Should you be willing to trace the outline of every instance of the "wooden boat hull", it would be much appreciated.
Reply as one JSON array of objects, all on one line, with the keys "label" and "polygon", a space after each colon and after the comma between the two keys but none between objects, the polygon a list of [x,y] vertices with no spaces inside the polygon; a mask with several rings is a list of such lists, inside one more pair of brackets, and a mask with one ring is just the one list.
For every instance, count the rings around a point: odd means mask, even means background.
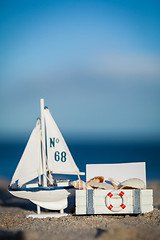
[{"label": "wooden boat hull", "polygon": [[67,208],[68,204],[68,199],[69,195],[71,197],[73,196],[75,191],[73,188],[65,187],[66,188],[60,187],[44,187],[46,188],[41,187],[38,187],[34,188],[17,188],[9,189],[9,192],[13,195],[17,197],[27,199],[34,203],[35,204],[46,209],[53,210],[61,210]]}]

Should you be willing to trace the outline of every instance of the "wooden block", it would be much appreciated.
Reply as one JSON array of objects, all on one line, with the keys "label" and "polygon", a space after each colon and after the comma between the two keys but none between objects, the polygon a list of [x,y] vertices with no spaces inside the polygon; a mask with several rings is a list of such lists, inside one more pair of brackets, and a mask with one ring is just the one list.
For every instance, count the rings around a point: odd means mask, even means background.
[{"label": "wooden block", "polygon": [[76,206],[86,206],[86,196],[82,197],[83,196],[79,197],[76,199]]},{"label": "wooden block", "polygon": [[[107,195],[110,194],[108,193],[112,191],[104,190],[95,190],[94,193],[94,204],[95,206],[100,205],[101,205],[105,204]],[[127,192],[125,192],[127,204],[131,204],[133,201],[133,190],[127,190]],[[120,204],[122,200],[120,196],[113,196],[111,202],[112,200],[112,205],[116,204],[116,202],[120,202],[118,203]]]},{"label": "wooden block", "polygon": [[141,213],[147,213],[153,211],[153,205],[142,205],[141,209]]},{"label": "wooden block", "polygon": [[75,194],[76,200],[75,202],[76,206],[85,206],[86,208],[86,190],[76,190],[76,196]]},{"label": "wooden block", "polygon": [[141,203],[144,204],[153,204],[153,190],[149,189],[147,190],[141,190],[140,195],[141,193]]},{"label": "wooden block", "polygon": [[142,213],[149,212],[153,210],[153,191],[152,189],[140,190],[123,190],[123,189],[118,191],[114,190],[101,190],[98,189],[94,190],[76,190],[76,214],[131,214],[137,214]]},{"label": "wooden block", "polygon": [[75,210],[76,215],[86,215],[86,206],[78,206],[77,208],[76,206],[76,212]]},{"label": "wooden block", "polygon": [[128,206],[124,209],[122,209],[119,211],[113,212],[115,211],[110,211],[107,207],[103,206],[95,206],[94,211],[95,209],[95,214],[129,214],[133,213],[133,207],[134,206],[130,205]]},{"label": "wooden block", "polygon": [[80,197],[81,196],[85,196],[86,195],[86,191],[88,190],[76,190],[76,195]]}]

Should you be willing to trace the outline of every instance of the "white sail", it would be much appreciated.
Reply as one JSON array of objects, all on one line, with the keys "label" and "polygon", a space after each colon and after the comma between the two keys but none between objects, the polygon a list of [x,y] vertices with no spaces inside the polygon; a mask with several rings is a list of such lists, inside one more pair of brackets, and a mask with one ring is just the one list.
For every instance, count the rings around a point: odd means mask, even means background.
[{"label": "white sail", "polygon": [[79,170],[74,161],[62,135],[57,126],[54,120],[51,115],[50,111],[47,109],[45,109],[44,114],[46,126],[47,138],[47,148],[48,166],[48,170],[52,171],[53,173],[66,174],[80,175],[80,174]]},{"label": "white sail", "polygon": [[18,181],[18,185],[21,186],[26,183],[41,175],[42,174],[41,157],[41,147],[40,128],[40,122],[38,119],[36,126],[33,130],[29,139],[26,147],[18,165],[13,176],[11,183],[11,185]]}]

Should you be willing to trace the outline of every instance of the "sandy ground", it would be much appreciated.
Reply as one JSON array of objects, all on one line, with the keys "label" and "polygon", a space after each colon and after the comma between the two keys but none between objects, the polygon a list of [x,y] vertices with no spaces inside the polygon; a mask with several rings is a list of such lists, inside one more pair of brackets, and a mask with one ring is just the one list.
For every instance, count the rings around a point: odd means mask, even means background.
[{"label": "sandy ground", "polygon": [[25,214],[32,213],[37,210],[34,205],[28,201],[12,197],[12,195],[8,193],[7,189],[8,183],[2,179],[0,182],[0,239],[32,240],[41,239],[51,240],[56,239],[60,240],[63,239],[96,239],[101,240],[105,239],[120,240],[137,240],[146,239],[144,240],[160,239],[160,182],[152,182],[148,184],[148,188],[153,188],[154,192],[154,208],[153,212],[142,215],[135,216],[131,215],[123,215],[119,216],[103,215],[81,216],[75,216],[71,215],[57,219],[53,218],[41,219],[37,219],[25,218]]}]

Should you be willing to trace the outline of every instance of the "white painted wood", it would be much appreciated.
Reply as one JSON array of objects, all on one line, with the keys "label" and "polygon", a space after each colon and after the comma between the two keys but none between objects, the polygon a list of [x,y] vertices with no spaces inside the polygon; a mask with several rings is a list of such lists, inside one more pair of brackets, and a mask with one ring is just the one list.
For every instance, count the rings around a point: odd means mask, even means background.
[{"label": "white painted wood", "polygon": [[40,207],[41,206],[37,205],[37,214],[40,214],[41,212]]},{"label": "white painted wood", "polygon": [[[115,191],[110,189],[106,190],[95,189],[94,192],[94,196],[97,197],[104,197],[105,196],[110,192]],[[134,190],[129,190],[131,189],[127,190],[127,197],[128,196],[130,195],[132,198],[133,193],[132,195],[133,191]],[[126,190],[122,190],[123,192],[126,191]]]},{"label": "white painted wood", "polygon": [[46,151],[45,136],[45,129],[44,114],[44,99],[40,99],[41,113],[41,121],[42,137],[42,147],[43,163],[43,186],[46,187],[47,185],[47,179],[45,175],[46,175]]},{"label": "white painted wood", "polygon": [[33,183],[29,184],[26,184],[26,188],[33,188],[38,187],[38,183]]},{"label": "white painted wood", "polygon": [[57,186],[64,186],[62,187],[67,186],[69,186],[69,180],[67,181],[63,181],[57,182],[56,180]]},{"label": "white painted wood", "polygon": [[76,190],[76,196],[75,194],[76,199],[75,203],[76,201],[76,206],[85,206],[86,209],[86,190]]},{"label": "white painted wood", "polygon": [[[124,192],[125,200],[125,206],[126,206],[123,210],[121,207],[118,211],[120,205],[124,202],[123,201],[121,197],[117,195],[114,195],[115,190],[101,190],[95,189],[97,190],[93,190],[92,201],[88,202],[88,197],[87,199],[88,193],[86,192],[90,190],[76,190],[76,214],[79,215],[87,214],[87,208],[91,208],[93,211],[92,215],[93,214],[137,214],[142,213],[149,212],[153,210],[153,191],[152,189],[140,190],[139,195],[135,195],[137,190],[121,190]],[[107,206],[107,204],[106,197],[109,192],[113,192],[113,196],[110,199],[110,204],[112,204],[117,211],[111,211]],[[93,202],[93,206],[90,206],[90,202],[92,204]],[[137,197],[136,199],[134,198]]]},{"label": "white painted wood", "polygon": [[142,213],[146,213],[152,211],[153,209],[153,190],[151,189],[147,189],[149,190],[142,190],[141,193],[141,209]]},{"label": "white painted wood", "polygon": [[76,190],[76,196],[78,197],[82,197],[86,196],[86,191],[88,190]]},{"label": "white painted wood", "polygon": [[151,189],[147,189],[149,190],[141,190],[141,197],[142,199],[146,197],[150,197],[153,196],[153,190]]},{"label": "white painted wood", "polygon": [[76,200],[76,206],[86,206],[86,197],[85,196],[83,197],[78,197]]},{"label": "white painted wood", "polygon": [[79,206],[77,207],[76,208],[76,215],[86,215],[86,206]]},{"label": "white painted wood", "polygon": [[95,214],[133,214],[133,206],[129,205],[131,206],[128,206],[124,209],[120,211],[115,212],[111,211],[105,206],[95,206],[94,211],[95,209]]},{"label": "white painted wood", "polygon": [[45,190],[40,190],[35,192],[31,191],[11,191],[10,189],[11,194],[17,197],[28,199],[33,202],[33,203],[42,207],[46,209],[53,210],[59,210],[67,208],[68,204],[68,196],[72,193],[72,189],[67,189],[69,190],[64,189],[61,189],[57,190],[53,190],[49,191]]},{"label": "white painted wood", "polygon": [[147,204],[149,205],[142,205],[141,210],[142,213],[147,213],[153,211],[153,205]]},{"label": "white painted wood", "polygon": [[[94,190],[94,206],[103,205],[105,204],[105,199],[108,193],[112,191],[110,190]],[[126,199],[129,205],[133,200],[133,192],[132,190],[128,190],[127,193],[127,197]],[[122,203],[120,202],[122,201],[120,197],[114,197],[111,199],[112,205],[116,204],[116,202]]]},{"label": "white painted wood", "polygon": [[[41,147],[42,137],[41,126],[39,129],[40,142],[39,143],[40,147],[39,160],[39,165],[41,173],[40,171],[38,178],[38,182],[39,186],[42,186],[42,180],[41,176],[43,172],[42,159]],[[39,118],[39,122],[40,124],[40,120]]]},{"label": "white painted wood", "polygon": [[148,195],[144,196],[141,198],[141,204],[145,205],[146,204],[153,204],[153,197],[151,194],[150,196]]},{"label": "white painted wood", "polygon": [[[106,206],[105,201],[107,200],[104,198],[94,198],[94,206],[104,206],[102,205]],[[122,199],[121,198],[115,199],[117,198],[112,198],[110,201],[110,202],[113,206],[117,205],[117,206],[122,204]],[[133,198],[127,198],[126,196],[127,201],[127,205],[133,205]]]},{"label": "white painted wood", "polygon": [[61,174],[72,175],[76,175],[80,174],[78,175],[85,175],[85,172],[78,172],[79,173],[77,174],[77,172],[67,172],[56,171],[53,173],[57,174]]},{"label": "white painted wood", "polygon": [[27,213],[26,218],[58,218],[70,215],[66,213],[42,213],[40,214],[28,214]]}]

